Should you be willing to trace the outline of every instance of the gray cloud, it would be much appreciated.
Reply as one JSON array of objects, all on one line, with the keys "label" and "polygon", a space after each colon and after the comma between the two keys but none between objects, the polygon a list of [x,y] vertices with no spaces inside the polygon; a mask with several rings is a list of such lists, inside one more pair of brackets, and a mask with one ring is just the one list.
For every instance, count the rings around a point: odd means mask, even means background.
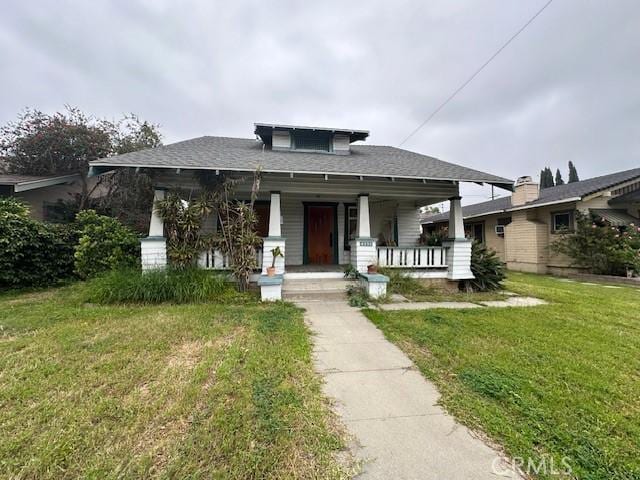
[{"label": "gray cloud", "polygon": [[[167,143],[204,134],[251,137],[253,121],[264,121],[343,126],[371,129],[370,143],[396,145],[542,5],[542,1],[521,2],[487,1],[478,2],[418,1],[317,2],[105,1],[44,1],[4,2],[0,18],[1,122],[11,121],[24,106],[54,112],[67,103],[99,116],[116,117],[130,111],[161,125]],[[525,174],[536,175],[545,164],[566,171],[567,160],[573,160],[583,178],[640,165],[640,41],[640,4],[631,0],[608,1],[557,0],[446,108],[406,144],[406,148],[512,178]],[[487,188],[465,187],[468,201],[479,201],[488,194]]]}]

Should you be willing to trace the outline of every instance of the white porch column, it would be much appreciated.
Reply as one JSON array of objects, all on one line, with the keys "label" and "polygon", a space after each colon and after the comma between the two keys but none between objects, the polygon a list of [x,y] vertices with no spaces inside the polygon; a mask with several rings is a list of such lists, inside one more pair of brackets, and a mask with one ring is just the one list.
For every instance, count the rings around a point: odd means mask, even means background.
[{"label": "white porch column", "polygon": [[166,245],[166,240],[164,236],[164,224],[163,220],[159,215],[155,207],[156,202],[165,198],[165,190],[161,189],[155,189],[154,194],[149,231],[149,236],[141,240],[141,265],[143,271],[155,269],[165,268],[167,264]]},{"label": "white porch column", "polygon": [[443,242],[443,246],[447,248],[447,263],[448,267],[447,278],[450,280],[461,280],[474,278],[471,268],[471,250],[472,244],[471,240],[465,238],[464,225],[464,221],[461,204],[461,196],[450,197],[448,240]]},{"label": "white porch column", "polygon": [[369,203],[369,194],[359,194],[358,199],[357,234],[355,239],[351,244],[351,252],[350,256],[351,264],[356,268],[358,272],[366,273],[368,265],[377,263],[377,255],[376,240],[371,237]]},{"label": "white porch column", "polygon": [[449,223],[448,238],[451,239],[465,239],[464,222],[462,211],[461,200],[460,196],[450,197]]},{"label": "white porch column", "polygon": [[[281,221],[282,217],[281,212],[280,192],[276,191],[271,192],[269,218],[269,236],[263,239],[263,251],[262,274],[265,275],[268,267],[272,266],[273,257],[272,250],[279,247],[283,255],[285,255],[285,240],[281,235]],[[276,274],[283,274],[285,269],[285,261],[284,256],[277,258],[275,264],[276,270]]]},{"label": "white porch column", "polygon": [[357,228],[357,237],[367,238],[371,238],[370,229],[369,197],[368,194],[360,194],[358,197],[358,205]]},{"label": "white porch column", "polygon": [[280,192],[271,192],[270,208],[269,221],[269,237],[281,237],[281,219],[280,196]]}]

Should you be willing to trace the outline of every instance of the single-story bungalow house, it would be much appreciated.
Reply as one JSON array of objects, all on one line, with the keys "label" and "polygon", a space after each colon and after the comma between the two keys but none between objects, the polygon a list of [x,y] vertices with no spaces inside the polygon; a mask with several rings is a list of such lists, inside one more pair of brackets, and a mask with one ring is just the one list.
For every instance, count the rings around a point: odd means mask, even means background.
[{"label": "single-story bungalow house", "polygon": [[63,207],[62,202],[71,200],[73,195],[80,193],[82,189],[80,174],[37,176],[0,173],[0,197],[16,197],[29,205],[31,216],[37,220],[52,221],[59,221]]},{"label": "single-story bungalow house", "polygon": [[[355,144],[367,140],[370,132],[363,130],[254,123],[255,138],[234,138],[206,136],[155,148],[111,157],[91,162],[91,174],[96,175],[124,167],[152,172],[156,187],[156,199],[163,198],[165,189],[182,188],[199,190],[198,172],[205,171],[218,175],[248,177],[259,168],[261,172],[259,200],[256,208],[259,219],[259,233],[263,238],[263,249],[258,255],[263,275],[272,261],[271,250],[279,246],[285,257],[276,259],[276,272],[282,279],[339,277],[343,274],[340,265],[351,264],[365,276],[369,264],[405,269],[417,276],[455,280],[472,278],[470,267],[471,244],[465,238],[462,226],[459,186],[461,182],[485,183],[511,190],[512,180],[394,147]],[[450,203],[450,240],[442,248],[418,245],[421,232],[419,207],[448,199]],[[163,267],[166,263],[166,252],[162,221],[154,212],[148,238],[142,241],[142,268]],[[226,268],[225,259],[217,252],[204,252],[200,264],[206,268]],[[252,182],[248,180],[237,188],[238,199],[248,199]]]},{"label": "single-story bungalow house", "polygon": [[[616,226],[640,222],[640,168],[624,171],[548,188],[542,189],[528,177],[521,177],[516,183],[513,195],[463,207],[462,212],[467,238],[472,238],[485,244],[497,252],[509,269],[540,273],[570,273],[576,270],[571,267],[571,260],[549,248],[557,234],[574,226],[575,212],[590,213]],[[424,232],[437,231],[448,225],[448,214],[425,215],[422,220]]]}]

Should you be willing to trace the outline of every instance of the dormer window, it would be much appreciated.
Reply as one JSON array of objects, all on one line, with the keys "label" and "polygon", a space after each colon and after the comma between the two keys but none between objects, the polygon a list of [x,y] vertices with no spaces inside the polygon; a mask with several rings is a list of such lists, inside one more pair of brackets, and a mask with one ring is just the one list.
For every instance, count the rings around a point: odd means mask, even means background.
[{"label": "dormer window", "polygon": [[350,146],[353,142],[366,140],[370,132],[364,130],[358,130],[274,124],[255,123],[255,134],[259,136],[265,147],[275,151],[290,151],[326,153],[341,155],[350,155]]},{"label": "dormer window", "polygon": [[330,152],[332,149],[333,138],[330,132],[301,130],[292,131],[292,146],[294,150],[302,150],[315,151]]}]

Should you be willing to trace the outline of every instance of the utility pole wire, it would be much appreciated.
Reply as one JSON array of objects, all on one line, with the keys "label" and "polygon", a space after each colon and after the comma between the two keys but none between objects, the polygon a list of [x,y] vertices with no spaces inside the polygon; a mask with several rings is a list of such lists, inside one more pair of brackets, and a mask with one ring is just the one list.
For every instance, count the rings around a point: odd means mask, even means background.
[{"label": "utility pole wire", "polygon": [[405,144],[408,140],[420,130],[433,118],[459,93],[487,66],[517,37],[551,4],[553,0],[549,0],[514,34],[479,68],[459,87],[443,102],[416,128],[407,136],[402,141],[398,146],[400,147]]}]

